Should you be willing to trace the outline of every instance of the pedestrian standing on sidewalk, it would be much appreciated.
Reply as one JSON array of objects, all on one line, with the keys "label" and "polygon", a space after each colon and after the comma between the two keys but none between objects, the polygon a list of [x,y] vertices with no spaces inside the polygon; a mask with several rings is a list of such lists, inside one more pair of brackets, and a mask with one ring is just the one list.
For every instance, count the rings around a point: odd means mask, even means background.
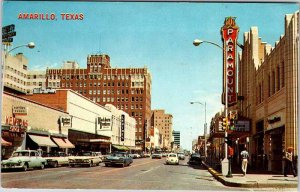
[{"label": "pedestrian standing on sidewalk", "polygon": [[290,170],[291,170],[293,175],[294,175],[295,178],[297,175],[294,168],[293,159],[293,149],[292,147],[288,147],[287,152],[285,154],[285,162],[284,171],[284,175],[286,178],[289,171]]},{"label": "pedestrian standing on sidewalk", "polygon": [[248,161],[249,155],[249,154],[246,149],[245,147],[241,153],[242,162],[242,166],[243,176],[247,175],[246,174]]}]

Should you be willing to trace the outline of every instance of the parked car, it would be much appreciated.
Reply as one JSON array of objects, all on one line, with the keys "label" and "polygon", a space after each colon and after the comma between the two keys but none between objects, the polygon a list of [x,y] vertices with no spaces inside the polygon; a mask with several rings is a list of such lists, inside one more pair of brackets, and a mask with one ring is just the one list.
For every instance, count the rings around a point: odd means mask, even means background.
[{"label": "parked car", "polygon": [[188,162],[189,165],[202,165],[202,159],[200,154],[194,153],[193,154],[192,153]]},{"label": "parked car", "polygon": [[130,157],[128,153],[124,152],[116,152],[114,153],[113,153],[105,158],[103,162],[104,162],[105,166],[109,166],[120,165],[123,167],[128,166],[132,163],[133,163],[133,161],[132,157]]},{"label": "parked car", "polygon": [[102,163],[104,158],[104,157],[101,152],[95,152],[95,154],[97,157],[98,155]]},{"label": "parked car", "polygon": [[152,156],[151,155],[150,153],[146,153],[145,152],[144,157],[148,158]]},{"label": "parked car", "polygon": [[80,152],[75,156],[69,157],[69,166],[72,167],[77,166],[75,165],[84,166],[86,165],[91,167],[95,165],[98,166],[101,162],[100,156],[98,155],[94,152]]},{"label": "parked car", "polygon": [[41,157],[39,152],[35,150],[18,150],[20,151],[15,151],[10,158],[1,162],[1,168],[2,170],[15,169],[23,169],[21,170],[26,171],[30,168],[37,168],[44,169],[45,165],[47,164],[46,160],[42,157]]},{"label": "parked car", "polygon": [[156,152],[151,155],[152,159],[161,159],[162,158],[162,154],[160,153]]},{"label": "parked car", "polygon": [[177,152],[179,160],[185,160],[185,156],[183,152],[179,152],[178,154]]},{"label": "parked car", "polygon": [[179,165],[179,159],[177,154],[175,153],[169,153],[166,158],[166,164],[169,165],[167,164],[172,164]]},{"label": "parked car", "polygon": [[69,156],[63,152],[58,152],[54,153],[47,153],[43,154],[43,156],[46,160],[47,162],[47,166],[56,168],[56,167],[60,166],[64,166],[69,165]]}]

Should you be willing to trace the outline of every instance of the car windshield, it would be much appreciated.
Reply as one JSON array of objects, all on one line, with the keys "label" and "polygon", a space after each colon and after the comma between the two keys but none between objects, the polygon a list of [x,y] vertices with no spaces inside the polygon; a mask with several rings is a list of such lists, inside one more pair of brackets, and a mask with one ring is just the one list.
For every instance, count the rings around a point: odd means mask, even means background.
[{"label": "car windshield", "polygon": [[14,152],[12,156],[14,157],[23,156],[29,156],[29,152],[15,152],[15,154]]},{"label": "car windshield", "polygon": [[176,154],[169,154],[169,157],[176,157]]},{"label": "car windshield", "polygon": [[111,155],[117,157],[122,157],[126,155],[123,153],[115,153]]}]

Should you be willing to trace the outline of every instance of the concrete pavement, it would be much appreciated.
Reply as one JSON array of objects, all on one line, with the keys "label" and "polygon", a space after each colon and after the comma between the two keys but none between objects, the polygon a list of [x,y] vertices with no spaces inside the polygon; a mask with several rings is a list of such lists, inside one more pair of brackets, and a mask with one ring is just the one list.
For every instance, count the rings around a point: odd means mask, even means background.
[{"label": "concrete pavement", "polygon": [[233,177],[229,178],[224,176],[220,173],[212,168],[208,165],[204,163],[203,164],[214,177],[216,179],[223,184],[227,186],[235,187],[252,188],[297,188],[298,186],[298,177],[299,176],[295,177],[292,175],[288,175],[288,177],[284,177],[283,175],[270,174],[266,174],[250,173],[245,175],[247,176],[244,176],[240,173],[237,174],[233,173]]}]

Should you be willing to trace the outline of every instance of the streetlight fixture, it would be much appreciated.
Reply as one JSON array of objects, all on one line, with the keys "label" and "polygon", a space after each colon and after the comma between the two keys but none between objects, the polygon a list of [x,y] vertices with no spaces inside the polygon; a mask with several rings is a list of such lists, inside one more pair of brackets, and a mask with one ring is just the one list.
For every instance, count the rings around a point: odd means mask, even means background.
[{"label": "streetlight fixture", "polygon": [[205,154],[204,152],[205,158],[206,161],[207,153],[207,149],[206,138],[207,130],[206,115],[206,102],[204,102],[204,104],[200,102],[196,101],[197,102],[190,102],[190,104],[197,104],[204,105],[205,111],[205,117],[204,132],[204,150]]},{"label": "streetlight fixture", "polygon": [[[225,114],[225,118],[228,119],[228,91],[227,78],[225,78],[225,108],[224,110]],[[228,172],[227,176],[231,177],[231,167],[229,166],[228,155],[228,146],[226,142],[225,143],[225,159],[224,157],[223,162],[224,164],[228,164]],[[213,45],[219,48],[223,51],[225,49],[219,45],[215,43],[210,41],[207,41],[196,39],[193,42],[194,46],[198,46],[202,43],[208,43]],[[225,138],[228,138],[228,134],[226,128],[225,131]],[[225,67],[224,75],[225,74],[227,74],[227,67]]]},{"label": "streetlight fixture", "polygon": [[6,58],[8,54],[9,53],[14,50],[21,47],[27,47],[31,49],[33,49],[35,47],[35,43],[33,42],[29,42],[28,44],[20,45],[15,47],[8,51],[7,50],[7,48],[5,48],[5,52],[6,51],[8,52],[6,52],[5,53]]}]

